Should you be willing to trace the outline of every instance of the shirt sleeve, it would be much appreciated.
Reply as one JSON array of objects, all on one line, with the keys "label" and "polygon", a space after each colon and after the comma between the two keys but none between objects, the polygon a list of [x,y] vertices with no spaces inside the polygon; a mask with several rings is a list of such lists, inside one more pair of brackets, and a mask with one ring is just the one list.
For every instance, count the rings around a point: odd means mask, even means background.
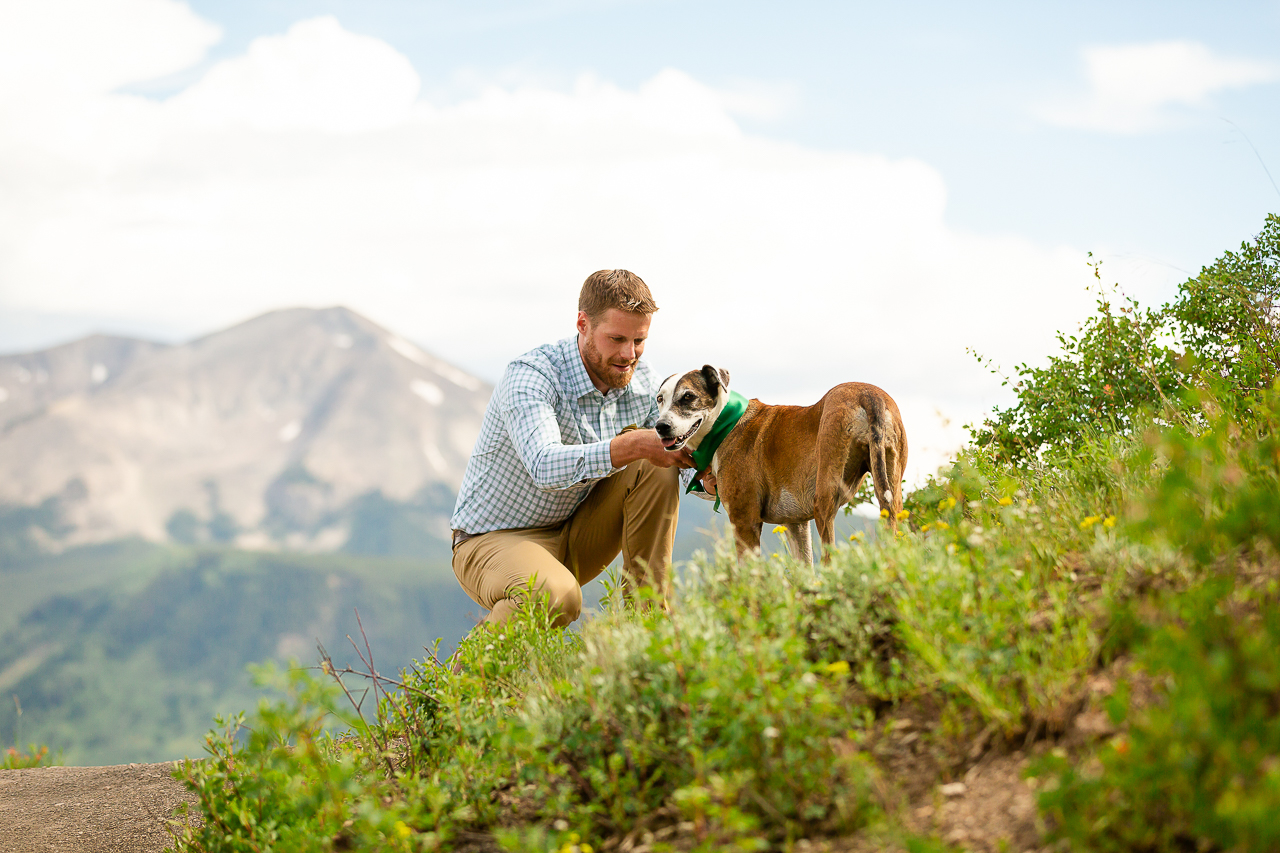
[{"label": "shirt sleeve", "polygon": [[555,383],[543,373],[528,365],[516,363],[510,366],[500,388],[502,418],[517,453],[537,488],[543,491],[556,491],[608,476],[621,470],[612,466],[609,440],[585,444],[564,444],[554,404],[560,395]]}]

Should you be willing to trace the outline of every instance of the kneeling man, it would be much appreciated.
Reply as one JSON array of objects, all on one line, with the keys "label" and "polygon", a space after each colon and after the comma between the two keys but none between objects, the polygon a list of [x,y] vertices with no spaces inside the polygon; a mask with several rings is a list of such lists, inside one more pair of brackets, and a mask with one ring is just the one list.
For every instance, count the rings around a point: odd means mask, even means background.
[{"label": "kneeling man", "polygon": [[535,349],[510,362],[488,405],[479,437],[467,466],[452,520],[454,572],[468,596],[490,612],[485,621],[496,626],[511,617],[533,578],[535,588],[549,595],[557,626],[577,620],[582,608],[582,588],[622,552],[625,583],[653,586],[665,597],[680,494],[680,468],[693,468],[689,451],[667,452],[655,431],[657,382],[642,355],[656,304],[643,280],[627,270],[600,270],[587,278],[580,293],[575,335]]}]

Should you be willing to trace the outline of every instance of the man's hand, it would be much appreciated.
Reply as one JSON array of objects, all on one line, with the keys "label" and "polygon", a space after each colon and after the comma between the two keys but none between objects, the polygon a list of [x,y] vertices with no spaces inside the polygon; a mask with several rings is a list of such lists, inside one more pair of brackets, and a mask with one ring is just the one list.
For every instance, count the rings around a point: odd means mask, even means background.
[{"label": "man's hand", "polygon": [[717,495],[717,481],[715,476],[708,469],[701,478],[700,482],[707,494],[713,496]]},{"label": "man's hand", "polygon": [[686,448],[676,451],[669,451],[664,448],[655,430],[651,429],[637,429],[625,432],[612,439],[610,445],[610,455],[613,466],[619,468],[624,467],[632,462],[645,458],[657,467],[666,468],[674,467],[689,468],[694,467],[691,452]]}]

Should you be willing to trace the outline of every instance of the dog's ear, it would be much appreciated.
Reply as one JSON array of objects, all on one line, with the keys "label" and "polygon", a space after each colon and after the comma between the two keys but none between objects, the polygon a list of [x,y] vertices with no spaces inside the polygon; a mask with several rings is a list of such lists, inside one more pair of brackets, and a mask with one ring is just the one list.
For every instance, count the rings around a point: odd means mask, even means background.
[{"label": "dog's ear", "polygon": [[719,395],[722,386],[727,388],[727,383],[728,375],[726,371],[719,371],[712,365],[706,363],[701,370],[701,374],[707,387],[709,393],[714,397]]}]

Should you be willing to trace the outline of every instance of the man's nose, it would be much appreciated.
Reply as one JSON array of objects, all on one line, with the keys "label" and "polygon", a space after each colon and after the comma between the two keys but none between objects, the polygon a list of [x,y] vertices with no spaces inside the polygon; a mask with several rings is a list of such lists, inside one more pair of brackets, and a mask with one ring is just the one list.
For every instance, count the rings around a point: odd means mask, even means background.
[{"label": "man's nose", "polygon": [[634,342],[631,342],[624,345],[622,350],[621,355],[628,360],[634,360],[636,357],[636,348]]}]

